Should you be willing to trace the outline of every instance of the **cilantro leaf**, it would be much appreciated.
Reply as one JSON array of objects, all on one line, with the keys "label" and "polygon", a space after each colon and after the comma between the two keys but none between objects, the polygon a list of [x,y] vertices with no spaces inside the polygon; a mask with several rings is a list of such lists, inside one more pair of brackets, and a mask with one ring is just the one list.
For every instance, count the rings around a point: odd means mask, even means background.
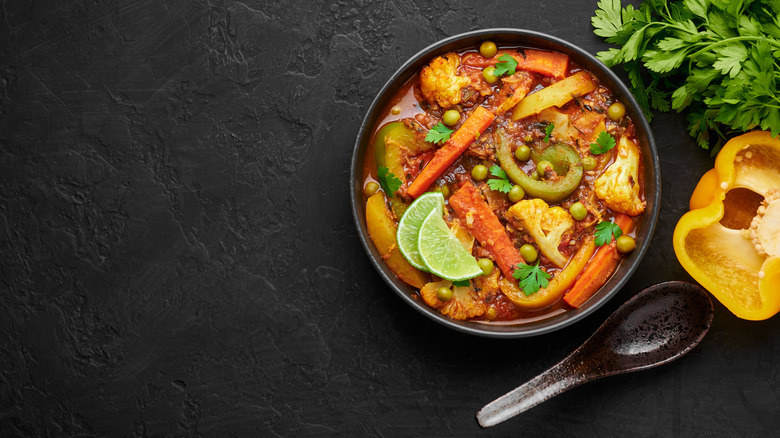
[{"label": "cilantro leaf", "polygon": [[687,44],[681,39],[672,37],[668,37],[659,41],[657,45],[660,51],[673,51],[682,48]]},{"label": "cilantro leaf", "polygon": [[595,244],[598,246],[602,246],[608,244],[612,241],[613,237],[616,239],[622,235],[622,231],[618,225],[613,222],[609,221],[603,221],[596,225],[595,238]]},{"label": "cilantro leaf", "polygon": [[687,52],[685,49],[674,50],[676,51],[652,50],[647,50],[643,56],[644,64],[649,70],[659,73],[666,73],[679,67],[686,58]]},{"label": "cilantro leaf", "polygon": [[519,281],[519,286],[527,297],[539,291],[540,289],[548,286],[551,275],[540,268],[538,260],[535,265],[518,264],[513,273],[513,277]]},{"label": "cilantro leaf", "polygon": [[401,187],[402,181],[389,171],[389,167],[378,167],[378,177],[379,183],[384,192],[390,197],[394,196],[396,191]]},{"label": "cilantro leaf", "polygon": [[464,280],[456,281],[453,282],[453,286],[458,287],[466,287],[470,286],[470,280],[468,279]]},{"label": "cilantro leaf", "polygon": [[693,95],[686,84],[678,88],[672,95],[672,109],[680,110],[688,106],[691,102],[693,98]]},{"label": "cilantro leaf", "polygon": [[666,99],[670,93],[659,90],[652,84],[648,89],[648,93],[650,100],[650,104],[652,108],[657,109],[661,111],[669,111],[670,106]]},{"label": "cilantro leaf", "polygon": [[[615,38],[624,27],[621,11],[621,4],[620,0],[602,0],[597,3],[599,8],[595,13],[591,20],[596,35],[606,38]],[[609,42],[619,43],[622,42],[618,40]]]},{"label": "cilantro leaf", "polygon": [[735,42],[713,49],[718,56],[718,60],[713,63],[712,67],[717,70],[720,70],[723,74],[727,74],[732,78],[738,74],[742,67],[742,63],[747,60],[748,52],[744,45],[740,42]]},{"label": "cilantro leaf", "polygon": [[490,171],[491,175],[504,179],[508,179],[508,177],[505,171],[499,166],[495,164],[491,166]]},{"label": "cilantro leaf", "polygon": [[599,52],[595,55],[598,59],[608,66],[613,66],[618,64],[621,62],[615,61],[620,49],[612,48],[607,49],[609,50]]},{"label": "cilantro leaf", "polygon": [[454,131],[448,128],[441,122],[436,125],[430,129],[426,135],[425,140],[432,143],[441,144],[446,142]]},{"label": "cilantro leaf", "polygon": [[549,142],[550,138],[551,140],[551,135],[555,127],[554,123],[550,123],[545,129],[545,136],[543,139],[544,142]]},{"label": "cilantro leaf", "polygon": [[490,174],[496,178],[487,180],[487,185],[492,189],[504,193],[509,193],[513,185],[509,180],[507,175],[505,171],[499,166],[494,164],[490,169]]},{"label": "cilantro leaf", "polygon": [[591,143],[590,146],[591,153],[596,154],[602,154],[607,152],[613,148],[616,143],[614,138],[606,131],[602,131],[597,138],[596,143]]},{"label": "cilantro leaf", "polygon": [[705,19],[707,18],[707,14],[708,2],[705,0],[685,0],[685,4],[688,9],[695,15]]},{"label": "cilantro leaf", "polygon": [[614,62],[624,62],[638,60],[641,56],[642,52],[643,40],[645,32],[645,28],[642,28],[633,34],[621,49],[615,57]]},{"label": "cilantro leaf", "polygon": [[499,62],[495,63],[494,75],[498,77],[506,75],[511,75],[515,74],[518,63],[513,57],[505,53],[498,57]]},{"label": "cilantro leaf", "polygon": [[707,89],[712,81],[720,76],[720,72],[712,69],[698,69],[691,69],[690,75],[686,80],[687,83],[695,93],[699,93]]}]

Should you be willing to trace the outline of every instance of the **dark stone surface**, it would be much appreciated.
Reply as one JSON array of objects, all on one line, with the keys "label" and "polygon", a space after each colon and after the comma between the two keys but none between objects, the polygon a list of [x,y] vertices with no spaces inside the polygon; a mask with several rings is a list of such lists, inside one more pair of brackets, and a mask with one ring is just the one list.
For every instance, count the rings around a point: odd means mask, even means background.
[{"label": "dark stone surface", "polygon": [[611,378],[577,388],[487,432],[479,429],[473,416],[480,407],[568,355],[623,301],[644,287],[663,280],[690,279],[674,258],[671,233],[699,176],[712,166],[712,159],[686,135],[683,115],[661,114],[652,123],[660,151],[664,184],[661,217],[652,246],[638,273],[611,303],[575,326],[539,338],[515,340],[482,339],[448,331],[409,309],[394,296],[365,258],[351,218],[348,199],[348,164],[359,123],[378,88],[404,60],[435,40],[464,31],[492,27],[527,28],[565,38],[593,53],[608,46],[592,33],[589,19],[597,2],[564,1],[348,0],[328,2],[247,0],[5,1],[0,9],[0,436],[519,436],[770,436],[780,427],[780,318],[758,323],[738,320],[716,301],[714,326],[701,345],[681,360],[653,370]]}]

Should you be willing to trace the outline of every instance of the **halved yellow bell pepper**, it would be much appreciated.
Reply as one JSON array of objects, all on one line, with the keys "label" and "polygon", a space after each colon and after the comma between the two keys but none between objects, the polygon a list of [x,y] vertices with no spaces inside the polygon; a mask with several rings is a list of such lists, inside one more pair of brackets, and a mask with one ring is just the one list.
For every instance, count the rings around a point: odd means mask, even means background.
[{"label": "halved yellow bell pepper", "polygon": [[[694,191],[690,201],[691,211],[682,216],[674,230],[673,243],[677,258],[689,274],[738,317],[749,320],[765,320],[780,311],[780,256],[777,252],[780,229],[776,205],[770,215],[772,200],[780,189],[780,138],[774,138],[767,132],[752,132],[734,138],[727,142],[716,158],[715,168],[704,175]],[[729,192],[736,189],[753,191],[757,196],[744,190],[728,197]],[[761,231],[756,235],[757,224]],[[748,199],[758,199],[754,203]]]}]

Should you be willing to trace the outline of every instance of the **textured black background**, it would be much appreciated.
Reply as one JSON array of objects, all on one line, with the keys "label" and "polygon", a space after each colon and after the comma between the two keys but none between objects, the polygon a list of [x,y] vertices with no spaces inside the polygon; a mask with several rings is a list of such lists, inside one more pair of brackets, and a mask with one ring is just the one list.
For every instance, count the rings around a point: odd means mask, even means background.
[{"label": "textured black background", "polygon": [[670,234],[699,176],[712,165],[712,159],[686,135],[683,115],[661,114],[652,123],[661,156],[663,184],[662,211],[653,244],[638,273],[611,303],[575,326],[539,338],[515,340],[480,339],[446,330],[406,307],[381,280],[364,255],[349,211],[348,165],[359,124],[376,91],[403,61],[433,41],[465,31],[496,26],[532,29],[567,39],[594,53],[608,46],[592,33],[590,20],[596,1],[346,0],[329,2],[245,0],[29,1],[3,0],[0,19],[0,436],[493,436],[769,436],[777,432],[780,376],[780,318],[758,323],[738,320],[716,302],[715,324],[701,345],[681,360],[653,370],[612,378],[580,387],[486,432],[478,428],[473,416],[480,407],[561,359],[583,341],[617,306],[639,290],[660,280],[690,279],[675,260]]}]

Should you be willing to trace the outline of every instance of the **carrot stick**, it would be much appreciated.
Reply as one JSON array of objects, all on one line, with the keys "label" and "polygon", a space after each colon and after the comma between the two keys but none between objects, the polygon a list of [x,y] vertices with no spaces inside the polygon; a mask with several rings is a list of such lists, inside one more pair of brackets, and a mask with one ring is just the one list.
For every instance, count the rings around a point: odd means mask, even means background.
[{"label": "carrot stick", "polygon": [[[571,306],[577,308],[589,299],[610,277],[616,269],[621,259],[614,240],[611,243],[598,249],[593,258],[572,287],[564,296],[564,300]],[[624,234],[628,234],[633,230],[634,224],[633,220],[628,216],[619,212],[615,217],[614,222],[620,227]]]},{"label": "carrot stick", "polygon": [[570,291],[564,296],[564,300],[571,306],[577,308],[593,295],[607,280],[612,274],[618,265],[619,257],[614,242],[602,247],[598,250],[589,264],[577,280]]},{"label": "carrot stick", "polygon": [[505,276],[512,278],[512,273],[518,263],[524,263],[519,252],[513,244],[506,231],[495,214],[474,184],[466,181],[449,199],[449,204],[453,209],[460,220],[485,249],[492,254]]},{"label": "carrot stick", "polygon": [[525,58],[521,55],[514,58],[518,61],[518,68],[524,70],[533,71],[548,76],[552,76],[556,78],[561,78],[565,76],[566,71],[568,64],[568,56],[557,52],[551,52],[531,50],[524,50]]},{"label": "carrot stick", "polygon": [[478,106],[463,124],[440,149],[435,152],[434,156],[409,187],[407,193],[412,197],[416,198],[426,191],[429,187],[493,122],[495,115],[484,107]]},{"label": "carrot stick", "polygon": [[567,55],[556,52],[552,52],[533,50],[528,49],[523,51],[524,55],[514,51],[501,51],[491,58],[485,58],[477,53],[470,53],[463,56],[462,60],[462,64],[470,66],[483,68],[489,66],[493,66],[498,62],[502,62],[497,58],[504,54],[508,54],[514,58],[518,63],[517,69],[522,70],[530,71],[553,77],[559,79],[565,76],[568,66],[569,59]]}]

